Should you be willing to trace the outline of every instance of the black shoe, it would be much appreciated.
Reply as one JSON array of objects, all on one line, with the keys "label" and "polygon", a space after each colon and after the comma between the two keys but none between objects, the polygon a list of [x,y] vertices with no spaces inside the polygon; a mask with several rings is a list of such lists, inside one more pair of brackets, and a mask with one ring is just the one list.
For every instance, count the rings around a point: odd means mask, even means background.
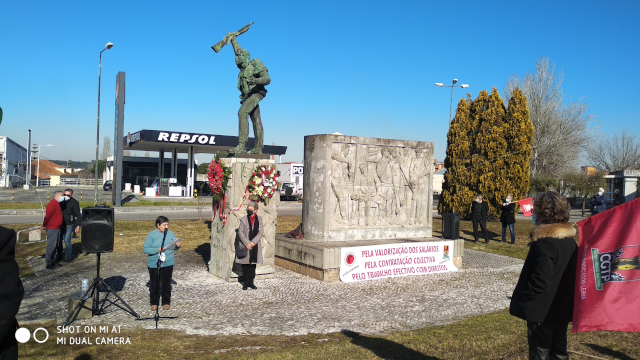
[{"label": "black shoe", "polygon": [[257,287],[256,286],[252,284],[253,285],[249,285],[250,288],[256,290],[257,290]]},{"label": "black shoe", "polygon": [[63,261],[63,262],[70,263],[73,261],[71,258],[65,258]]},{"label": "black shoe", "polygon": [[54,265],[52,264],[48,265],[47,264],[46,269],[52,270],[54,269]]},{"label": "black shoe", "polygon": [[249,288],[247,286],[243,286],[242,290],[246,290]]}]

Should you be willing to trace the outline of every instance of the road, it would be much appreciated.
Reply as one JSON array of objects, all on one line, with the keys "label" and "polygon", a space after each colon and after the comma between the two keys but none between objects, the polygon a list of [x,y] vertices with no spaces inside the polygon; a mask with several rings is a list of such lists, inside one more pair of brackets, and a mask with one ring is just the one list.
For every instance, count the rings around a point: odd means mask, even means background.
[{"label": "road", "polygon": [[[127,221],[150,220],[154,220],[160,215],[167,216],[170,220],[187,219],[198,219],[198,213],[197,209],[181,210],[167,209],[139,208],[127,208],[127,210],[133,210],[124,212],[116,211],[115,216],[116,221]],[[24,215],[0,215],[0,224],[41,223],[43,218],[41,214],[28,214]],[[302,215],[302,204],[295,202],[283,202],[278,208],[278,215],[283,216]],[[204,209],[202,215],[204,219],[211,217],[211,210]]]}]

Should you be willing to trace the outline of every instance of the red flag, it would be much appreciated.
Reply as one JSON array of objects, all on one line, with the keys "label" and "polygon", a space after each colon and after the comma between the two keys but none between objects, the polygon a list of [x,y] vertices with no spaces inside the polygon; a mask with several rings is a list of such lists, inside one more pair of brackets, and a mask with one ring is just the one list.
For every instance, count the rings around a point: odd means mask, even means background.
[{"label": "red flag", "polygon": [[525,217],[533,216],[532,215],[533,205],[532,198],[526,198],[528,199],[519,200],[517,201]]},{"label": "red flag", "polygon": [[573,333],[589,331],[611,331],[640,332],[640,273],[639,257],[640,253],[640,198],[578,222],[580,239],[577,270],[573,322]]}]

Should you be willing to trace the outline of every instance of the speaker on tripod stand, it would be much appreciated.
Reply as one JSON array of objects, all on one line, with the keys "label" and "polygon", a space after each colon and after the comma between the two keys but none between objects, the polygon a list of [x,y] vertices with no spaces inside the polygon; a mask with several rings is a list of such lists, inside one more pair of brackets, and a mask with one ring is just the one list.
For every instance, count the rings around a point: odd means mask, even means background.
[{"label": "speaker on tripod stand", "polygon": [[83,251],[89,253],[99,253],[112,252],[114,245],[114,209],[106,207],[95,207],[91,208],[84,208],[82,212],[82,222],[81,243]]},{"label": "speaker on tripod stand", "polygon": [[[82,294],[82,298],[70,314],[64,324],[66,326],[70,324],[77,316],[81,308],[83,308],[86,300],[90,297],[94,299],[92,311],[93,316],[103,314],[104,306],[110,292],[128,309],[130,314],[137,318],[141,317],[100,277],[100,257],[102,253],[108,252],[112,252],[114,247],[114,209],[109,207],[83,208],[82,213],[81,243],[83,251],[89,253],[96,253],[97,257],[97,274],[86,293]],[[102,307],[99,307],[99,295],[101,286],[104,286],[107,290]]]}]

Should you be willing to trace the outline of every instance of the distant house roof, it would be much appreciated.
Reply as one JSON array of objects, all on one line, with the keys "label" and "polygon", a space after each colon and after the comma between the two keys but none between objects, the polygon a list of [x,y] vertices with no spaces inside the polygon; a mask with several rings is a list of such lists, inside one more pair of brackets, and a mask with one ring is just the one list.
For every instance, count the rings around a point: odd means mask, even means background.
[{"label": "distant house roof", "polygon": [[[40,159],[39,170],[39,179],[49,179],[53,176],[77,176],[77,173],[66,173],[56,170],[62,168],[61,166],[50,161],[46,160]],[[32,173],[35,174],[38,170],[38,161],[34,161],[31,163],[32,169]],[[37,175],[33,175],[34,177]]]},{"label": "distant house roof", "polygon": [[439,175],[444,175],[447,169],[445,168],[437,172],[435,173]]}]

